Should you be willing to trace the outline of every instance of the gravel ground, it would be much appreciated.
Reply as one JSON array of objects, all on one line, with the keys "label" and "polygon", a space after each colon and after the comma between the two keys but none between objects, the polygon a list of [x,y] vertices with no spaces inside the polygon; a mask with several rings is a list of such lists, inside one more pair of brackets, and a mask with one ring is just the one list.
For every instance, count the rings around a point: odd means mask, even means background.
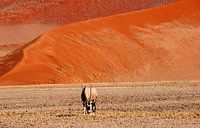
[{"label": "gravel ground", "polygon": [[97,110],[96,116],[83,115],[81,99],[80,100],[81,85],[61,85],[45,86],[41,85],[37,86],[3,87],[0,87],[0,128],[59,128],[76,127],[74,128],[85,127],[120,128],[124,127],[139,128],[200,128],[200,82],[185,82],[164,82],[142,83],[104,84],[96,84],[98,93]]}]

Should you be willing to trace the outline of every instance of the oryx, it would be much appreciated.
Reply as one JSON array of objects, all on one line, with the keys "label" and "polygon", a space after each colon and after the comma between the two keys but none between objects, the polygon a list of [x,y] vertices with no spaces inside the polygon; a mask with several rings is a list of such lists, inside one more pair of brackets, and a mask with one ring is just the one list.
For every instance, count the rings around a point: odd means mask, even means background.
[{"label": "oryx", "polygon": [[88,113],[94,115],[96,111],[96,106],[97,92],[96,88],[90,86],[88,87],[84,86],[83,88],[82,86],[82,90],[81,97],[84,110],[84,114]]}]

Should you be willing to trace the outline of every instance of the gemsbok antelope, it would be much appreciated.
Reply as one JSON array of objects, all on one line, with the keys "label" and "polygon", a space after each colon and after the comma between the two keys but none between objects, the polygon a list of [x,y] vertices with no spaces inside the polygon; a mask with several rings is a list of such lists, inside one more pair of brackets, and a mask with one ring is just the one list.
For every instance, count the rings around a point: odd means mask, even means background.
[{"label": "gemsbok antelope", "polygon": [[84,114],[89,113],[87,114],[95,115],[96,109],[97,92],[96,88],[89,86],[91,87],[86,87],[85,85],[82,89],[81,97],[84,110]]}]

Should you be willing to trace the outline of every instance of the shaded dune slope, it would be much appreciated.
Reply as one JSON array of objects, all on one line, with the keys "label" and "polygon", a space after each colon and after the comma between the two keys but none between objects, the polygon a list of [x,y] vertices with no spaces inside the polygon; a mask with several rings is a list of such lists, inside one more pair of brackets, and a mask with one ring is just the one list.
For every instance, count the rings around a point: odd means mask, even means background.
[{"label": "shaded dune slope", "polygon": [[115,14],[127,12],[135,10],[153,7],[176,1],[177,0],[32,0],[14,1],[8,0],[10,1],[2,1],[0,5],[2,11],[0,13],[0,24],[15,24],[34,23],[63,24],[67,24],[85,20],[93,18],[101,17]]},{"label": "shaded dune slope", "polygon": [[[65,83],[88,82],[111,82],[134,81],[149,81],[172,80],[192,80],[200,78],[200,68],[199,64],[200,60],[200,47],[199,43],[200,39],[200,4],[199,0],[184,0],[162,7],[123,14],[109,17],[96,19],[69,25],[49,31],[28,45],[9,56],[5,57],[5,59],[0,61],[0,69],[1,74],[0,81],[1,84],[28,84],[51,83]],[[10,63],[11,61],[12,63],[9,69],[4,70],[6,64]]]},{"label": "shaded dune slope", "polygon": [[22,46],[23,45],[17,44],[9,44],[3,45],[5,44],[1,45],[0,43],[0,57],[2,57],[13,51]]}]

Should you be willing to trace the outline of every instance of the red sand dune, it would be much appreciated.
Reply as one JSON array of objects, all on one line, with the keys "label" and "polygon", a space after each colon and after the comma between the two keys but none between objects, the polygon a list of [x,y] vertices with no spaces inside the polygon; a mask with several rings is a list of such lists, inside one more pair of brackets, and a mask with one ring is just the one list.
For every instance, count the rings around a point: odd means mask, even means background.
[{"label": "red sand dune", "polygon": [[136,10],[141,9],[153,7],[165,4],[171,2],[176,1],[178,0],[20,0],[16,1],[10,0],[9,1],[5,0],[0,0],[0,8],[2,8],[0,12],[0,24],[16,24],[31,23],[35,23],[66,24],[73,23],[78,21],[82,21],[88,19],[105,16]]},{"label": "red sand dune", "polygon": [[[23,44],[31,41],[37,37],[41,34],[54,27],[59,26],[63,24],[67,24],[76,22],[97,17],[101,17],[119,13],[132,11],[134,10],[153,7],[176,1],[177,0],[127,0],[122,0],[118,1],[114,0],[0,0],[0,44],[9,44],[10,42]],[[7,50],[2,51],[0,47],[0,54],[5,55]]]},{"label": "red sand dune", "polygon": [[51,83],[64,83],[87,82],[99,82],[144,81],[177,80],[191,80],[200,79],[200,44],[200,0],[183,0],[178,2],[162,7],[123,14],[109,17],[96,19],[68,25],[47,32],[37,39],[29,44],[17,50],[11,54],[1,59],[0,64],[0,84],[28,84]]}]

